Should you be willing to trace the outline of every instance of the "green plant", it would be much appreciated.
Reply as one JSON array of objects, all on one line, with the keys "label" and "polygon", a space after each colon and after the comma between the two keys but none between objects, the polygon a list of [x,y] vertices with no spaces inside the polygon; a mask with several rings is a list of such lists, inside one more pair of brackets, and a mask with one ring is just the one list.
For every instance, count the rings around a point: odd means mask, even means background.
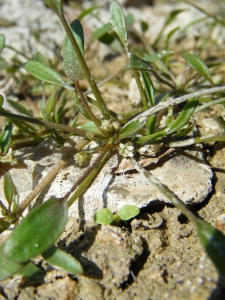
[{"label": "green plant", "polygon": [[[62,0],[43,0],[57,14],[67,34],[62,47],[66,78],[47,65],[45,61],[38,56],[36,60],[30,60],[23,65],[27,72],[40,80],[60,87],[55,97],[50,96],[40,107],[41,118],[34,118],[31,113],[18,105],[16,109],[26,115],[12,114],[3,108],[4,99],[1,95],[1,106],[0,115],[8,118],[10,122],[5,127],[0,137],[1,163],[14,163],[16,159],[12,150],[39,142],[48,136],[52,137],[58,144],[63,145],[66,139],[72,134],[82,137],[82,141],[65,155],[40,182],[26,198],[18,204],[17,196],[14,194],[13,183],[9,175],[5,175],[5,195],[10,207],[0,206],[6,215],[0,220],[1,232],[14,223],[19,223],[7,241],[1,246],[0,265],[0,280],[4,279],[17,272],[30,275],[38,270],[31,264],[31,259],[40,253],[48,263],[57,266],[73,274],[82,273],[82,267],[73,257],[52,245],[61,234],[67,221],[68,209],[91,184],[101,169],[110,157],[116,153],[130,160],[136,169],[143,174],[177,207],[195,224],[203,246],[215,265],[221,276],[225,277],[225,269],[219,262],[224,259],[225,236],[215,228],[203,221],[196,218],[169,189],[159,182],[138,163],[139,154],[138,149],[143,146],[160,145],[166,150],[171,147],[182,147],[208,141],[225,141],[225,135],[190,137],[193,127],[191,120],[192,116],[199,111],[216,104],[225,102],[225,98],[220,96],[225,90],[225,85],[216,87],[206,64],[195,55],[187,53],[183,53],[183,59],[194,69],[195,74],[199,75],[209,82],[213,87],[187,94],[185,90],[186,86],[178,89],[171,76],[167,76],[157,68],[151,66],[149,62],[160,58],[164,59],[172,53],[168,50],[163,54],[157,53],[150,57],[142,53],[141,57],[132,52],[128,43],[126,21],[122,9],[116,1],[112,1],[110,9],[110,26],[104,27],[91,39],[103,37],[113,28],[118,38],[117,43],[125,49],[128,63],[119,72],[131,70],[135,79],[139,90],[142,103],[139,113],[130,112],[128,117],[115,113],[108,108],[88,67],[84,55],[84,39],[82,25],[78,19],[68,25],[63,13]],[[83,165],[88,164],[93,151],[99,154],[93,163],[87,167],[80,177],[62,199],[51,198],[34,209],[20,222],[21,215],[34,199],[68,162],[75,154],[79,163]],[[104,218],[108,219],[108,224],[119,219],[126,220],[137,215],[139,211],[137,207],[133,207],[130,215],[130,206],[124,206],[116,217],[106,209],[96,214],[95,218],[98,223],[107,223]],[[166,94],[182,94],[181,96],[163,101],[163,93],[156,96],[152,75],[161,83],[171,87],[176,91]],[[59,123],[68,110],[63,107],[68,98],[73,98],[74,118],[68,126]],[[86,79],[96,99],[92,99],[87,93],[82,92],[79,81],[82,77]],[[166,122],[162,128],[157,119],[159,112],[165,110]],[[93,141],[98,145],[97,150],[87,150],[83,148]],[[12,134],[12,123],[19,129],[19,138]],[[203,104],[200,96],[211,95],[211,100]],[[87,120],[79,126],[77,119],[79,113]],[[180,11],[176,11],[164,25],[167,26]],[[4,48],[4,37],[0,35],[0,49]],[[158,47],[162,32],[154,43],[154,47]],[[162,60],[164,67],[168,71],[168,60]],[[92,108],[93,105],[101,115],[99,119]],[[54,109],[57,96],[60,101],[58,108]],[[181,110],[177,105],[186,102]],[[219,119],[224,128],[222,115]],[[178,113],[173,109],[178,107]],[[146,24],[142,24],[143,31]]]}]

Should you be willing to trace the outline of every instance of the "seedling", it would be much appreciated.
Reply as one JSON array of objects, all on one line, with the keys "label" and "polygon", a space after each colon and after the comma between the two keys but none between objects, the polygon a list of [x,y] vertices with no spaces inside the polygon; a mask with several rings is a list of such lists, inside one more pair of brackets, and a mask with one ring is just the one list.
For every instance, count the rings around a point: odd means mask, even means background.
[{"label": "seedling", "polygon": [[[139,57],[128,43],[128,35],[125,17],[121,8],[117,1],[112,1],[110,9],[110,23],[92,36],[91,41],[106,35],[117,41],[117,45],[122,46],[127,57],[127,64],[116,74],[131,70],[136,81],[140,93],[141,107],[138,113],[132,111],[125,116],[116,113],[108,108],[90,71],[84,56],[84,39],[83,30],[80,20],[74,20],[69,26],[63,13],[62,0],[43,0],[58,16],[65,30],[66,34],[62,47],[64,66],[67,79],[48,65],[40,54],[36,56],[36,60],[30,60],[24,63],[24,69],[39,80],[55,85],[59,87],[58,97],[59,107],[55,109],[56,100],[51,96],[41,104],[41,118],[34,118],[29,111],[24,110],[20,105],[15,106],[18,112],[23,110],[24,115],[10,113],[3,108],[3,95],[0,99],[0,115],[9,119],[0,137],[1,163],[16,163],[13,150],[34,143],[38,143],[50,135],[58,144],[62,145],[70,135],[76,135],[81,137],[81,141],[63,157],[30,193],[25,199],[20,199],[19,206],[14,190],[10,175],[6,175],[4,189],[9,207],[0,206],[5,214],[0,223],[2,232],[13,223],[19,223],[5,243],[1,246],[0,265],[0,279],[2,280],[18,272],[31,273],[36,271],[30,260],[37,255],[41,254],[46,261],[73,274],[82,274],[82,267],[73,257],[54,246],[55,241],[59,238],[66,224],[68,215],[68,209],[86,190],[92,183],[109,158],[116,153],[122,158],[129,159],[134,168],[141,173],[154,185],[178,208],[195,224],[202,244],[221,276],[225,277],[225,268],[219,263],[225,259],[225,236],[215,228],[201,220],[197,219],[169,189],[164,186],[138,163],[141,147],[153,145],[163,155],[169,148],[182,147],[208,141],[225,141],[225,135],[190,137],[193,127],[191,120],[193,115],[201,110],[219,103],[224,103],[225,99],[219,95],[225,91],[225,85],[216,87],[206,64],[195,55],[188,53],[183,53],[183,58],[197,74],[210,83],[213,87],[188,94],[180,89],[181,96],[173,98],[163,99],[163,95],[156,95],[153,79],[175,90],[176,85],[169,73],[161,72],[157,66],[152,66],[148,63],[161,59],[165,70],[168,65],[168,57],[172,52],[168,50],[148,55],[144,54]],[[20,222],[20,218],[25,210],[43,189],[69,161],[74,155],[79,165],[88,166],[64,197],[60,199],[52,198],[35,208]],[[109,224],[120,219],[127,220],[136,216],[139,212],[139,207],[127,205],[122,207],[118,214],[114,214],[106,208],[96,213],[94,218],[98,223]],[[59,123],[67,112],[64,108],[65,103],[70,97],[74,103],[74,118],[69,125]],[[95,99],[80,89],[80,78],[85,78]],[[162,127],[158,119],[159,113],[165,111],[166,122]],[[20,142],[12,135],[13,125],[18,128],[20,135]],[[174,12],[165,23],[164,29],[181,11]],[[211,101],[201,104],[201,98],[205,95],[211,95]],[[94,150],[88,150],[84,148],[92,142],[98,145]],[[4,36],[0,34],[0,51],[4,48],[5,41]],[[154,43],[154,47],[158,47],[164,28]],[[77,115],[82,115],[85,120],[82,124],[78,124]],[[89,164],[93,152],[98,153],[97,158]],[[169,39],[177,29],[169,35],[166,44],[167,49],[169,44]],[[186,103],[181,109],[176,105]],[[224,122],[221,115],[220,122],[224,127]],[[97,115],[91,105],[99,111]],[[143,31],[147,24],[142,24]],[[115,39],[115,33],[119,39]],[[175,106],[178,110],[175,114]]]}]

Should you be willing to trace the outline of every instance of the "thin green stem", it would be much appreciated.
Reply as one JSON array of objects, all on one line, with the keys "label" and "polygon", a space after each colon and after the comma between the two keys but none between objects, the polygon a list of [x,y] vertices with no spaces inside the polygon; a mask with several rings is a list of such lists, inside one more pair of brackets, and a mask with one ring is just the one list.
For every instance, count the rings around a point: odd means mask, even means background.
[{"label": "thin green stem", "polygon": [[93,94],[94,94],[99,105],[99,108],[101,111],[104,119],[108,120],[110,119],[110,115],[102,97],[101,93],[100,93],[98,88],[93,77],[92,76],[83,56],[75,39],[67,22],[63,14],[58,12],[57,14],[62,24],[71,43],[73,47],[79,61],[82,67],[83,72],[92,90]]},{"label": "thin green stem", "polygon": [[173,142],[166,144],[164,144],[164,146],[173,147],[173,148],[178,147],[184,147],[192,145],[206,142],[210,142],[217,141],[224,142],[225,140],[225,135],[223,134],[219,135],[215,135],[213,136],[203,137],[192,138],[185,140],[181,141]]},{"label": "thin green stem", "polygon": [[170,190],[163,184],[154,176],[149,172],[144,169],[135,159],[131,159],[131,161],[136,170],[145,176],[145,178],[161,192],[171,203],[179,209],[180,209],[183,214],[190,220],[195,224],[197,224],[198,219],[196,218],[194,214],[192,214],[179,198]]},{"label": "thin green stem", "polygon": [[66,166],[66,165],[73,157],[75,153],[83,149],[83,148],[90,142],[86,140],[82,140],[77,146],[73,148],[65,155],[62,158],[59,162],[55,164],[53,168],[48,173],[28,195],[22,202],[19,206],[17,210],[17,217],[20,217],[24,211],[31,203],[35,198],[44,188],[46,186],[54,179],[62,168]]},{"label": "thin green stem", "polygon": [[133,69],[133,74],[135,79],[140,93],[143,106],[144,110],[147,110],[149,108],[148,104],[148,100],[144,89],[141,82],[139,75],[139,72],[138,71]]},{"label": "thin green stem", "polygon": [[23,116],[11,113],[1,110],[0,112],[0,116],[1,116],[21,121],[44,126],[50,129],[54,129],[56,130],[63,131],[71,133],[74,133],[81,136],[86,136],[87,134],[87,132],[83,130],[73,127],[71,127],[67,125],[59,124],[38,119],[30,117]]},{"label": "thin green stem", "polygon": [[110,156],[112,148],[115,146],[111,144],[106,144],[102,149],[100,154],[96,159],[84,172],[71,189],[65,196],[64,198],[67,199],[70,194],[74,191],[75,191],[69,199],[68,201],[68,205],[69,207],[78,199],[81,194],[83,194],[93,181],[96,177],[99,172]]}]

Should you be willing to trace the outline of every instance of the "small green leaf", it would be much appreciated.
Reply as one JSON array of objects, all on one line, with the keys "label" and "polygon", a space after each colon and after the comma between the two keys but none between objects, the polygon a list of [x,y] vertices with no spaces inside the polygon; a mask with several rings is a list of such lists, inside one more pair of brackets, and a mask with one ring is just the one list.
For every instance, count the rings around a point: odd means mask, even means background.
[{"label": "small green leaf", "polygon": [[98,128],[93,121],[87,121],[87,122],[80,126],[79,128],[83,130],[85,130],[89,132],[98,133],[96,134],[101,134],[100,130]]},{"label": "small green leaf", "polygon": [[153,107],[155,104],[155,92],[153,84],[149,76],[146,72],[142,71],[140,71],[141,76],[143,81],[144,86],[150,107]]},{"label": "small green leaf", "polygon": [[147,62],[153,62],[157,60],[161,59],[170,55],[174,54],[174,51],[168,50],[163,50],[163,51],[149,55],[143,56],[145,57],[143,59]]},{"label": "small green leaf", "polygon": [[10,277],[24,267],[24,265],[23,264],[19,264],[11,261],[6,258],[3,253],[3,246],[1,246],[0,249],[0,281],[4,280]]},{"label": "small green leaf", "polygon": [[127,54],[129,54],[128,43],[127,38],[127,34],[126,23],[124,15],[122,10],[120,6],[117,1],[113,1],[110,6],[110,21],[114,29],[121,41],[125,49]]},{"label": "small green leaf", "polygon": [[3,95],[0,94],[0,110],[1,110],[4,103],[4,99]]},{"label": "small green leaf", "polygon": [[149,134],[153,134],[155,132],[155,128],[157,119],[157,115],[150,115],[152,116],[148,117],[146,124],[147,129]]},{"label": "small green leaf", "polygon": [[76,259],[71,255],[61,250],[54,246],[52,246],[52,247],[43,253],[42,254],[43,257],[51,266],[59,268],[64,270],[70,274],[77,274],[79,275],[83,273],[83,269],[79,261]]},{"label": "small green leaf", "polygon": [[225,262],[224,264],[225,258],[225,237],[222,232],[221,232],[214,227],[201,220],[197,219],[199,220],[196,220],[196,224],[199,238],[208,255],[215,265],[217,269],[221,275],[225,276]]},{"label": "small green leaf", "polygon": [[36,266],[31,262],[30,262],[26,264],[23,268],[18,271],[19,274],[27,278],[31,279],[35,279],[40,277],[44,277],[45,273],[41,269]]},{"label": "small green leaf", "polygon": [[105,24],[99,28],[95,30],[92,34],[90,39],[90,43],[94,42],[94,41],[99,39],[103,37],[106,33],[107,34],[112,27],[113,26],[109,23],[107,24]]},{"label": "small green leaf", "polygon": [[139,207],[138,207],[134,205],[125,205],[120,209],[119,214],[120,218],[125,221],[130,219],[136,216],[140,213],[140,211]]},{"label": "small green leaf", "polygon": [[77,19],[81,20],[83,18],[87,15],[90,14],[95,10],[103,7],[103,5],[98,5],[100,6],[91,6],[90,8],[82,10],[82,11],[77,18]]},{"label": "small green leaf", "polygon": [[151,66],[146,62],[140,58],[136,55],[132,53],[131,52],[130,61],[130,67],[133,69],[145,71],[150,71],[155,72],[154,68]]},{"label": "small green leaf", "polygon": [[28,116],[32,116],[31,112],[28,110],[23,106],[17,102],[9,99],[7,99],[7,102],[16,110],[20,113],[21,113]]},{"label": "small green leaf", "polygon": [[[82,66],[79,61],[76,52],[75,52],[71,43],[67,35],[64,40],[62,48],[63,50],[63,55],[65,71],[69,79],[74,82],[78,80],[81,74],[82,70]],[[83,55],[84,52],[84,42],[83,29],[81,24],[79,20],[75,20],[70,24],[71,30],[80,50]]]},{"label": "small green leaf", "polygon": [[[0,218],[0,234],[6,230],[11,224],[10,222],[5,220],[5,218]],[[0,266],[1,268],[1,263]]]},{"label": "small green leaf", "polygon": [[7,240],[4,245],[3,251],[5,256],[13,262],[22,263],[29,261],[33,257],[47,250],[57,239],[63,231],[67,221],[68,213],[68,206],[66,201],[63,199],[52,198],[47,201],[41,204],[30,212],[21,222],[15,229]]},{"label": "small green leaf", "polygon": [[211,83],[214,87],[214,84],[211,77],[208,67],[206,66],[204,62],[194,55],[193,54],[185,53],[182,56],[187,63],[198,73]]},{"label": "small green leaf", "polygon": [[146,118],[142,118],[141,120],[135,120],[130,122],[123,127],[119,135],[119,139],[122,139],[127,137],[136,132],[140,129],[145,125]]},{"label": "small green leaf", "polygon": [[196,108],[198,104],[198,99],[194,98],[196,99],[192,99],[187,102],[182,111],[176,119],[176,120],[172,122],[168,125],[168,129],[165,130],[170,134],[174,132],[179,131],[184,126],[188,123]]},{"label": "small green leaf", "polygon": [[61,77],[57,72],[43,64],[37,61],[32,60],[27,62],[24,65],[25,70],[32,75],[37,78],[41,80],[55,84],[65,85],[65,83]]},{"label": "small green leaf", "polygon": [[6,153],[8,151],[11,140],[12,132],[13,128],[12,123],[8,122],[5,126],[5,127],[0,137],[0,149],[2,154]]},{"label": "small green leaf", "polygon": [[35,61],[37,61],[41,63],[42,63],[42,64],[47,66],[48,64],[46,60],[46,59],[43,54],[38,51],[35,56]]},{"label": "small green leaf", "polygon": [[6,172],[4,176],[4,193],[7,201],[11,206],[12,200],[13,202],[14,192],[14,186],[11,176],[9,172]]},{"label": "small green leaf", "polygon": [[99,224],[111,224],[113,221],[114,220],[112,212],[107,208],[104,208],[98,211],[94,214],[94,221],[98,223]]},{"label": "small green leaf", "polygon": [[3,48],[4,48],[5,42],[5,36],[2,34],[0,34],[0,54]]},{"label": "small green leaf", "polygon": [[52,10],[58,14],[62,14],[63,10],[62,4],[62,0],[43,0],[47,6],[49,6]]}]

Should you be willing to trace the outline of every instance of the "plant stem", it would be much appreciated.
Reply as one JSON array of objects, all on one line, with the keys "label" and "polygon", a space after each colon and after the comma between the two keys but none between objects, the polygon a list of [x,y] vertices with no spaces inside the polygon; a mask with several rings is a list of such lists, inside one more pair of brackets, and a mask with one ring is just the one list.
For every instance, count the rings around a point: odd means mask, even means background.
[{"label": "plant stem", "polygon": [[111,144],[106,144],[102,149],[100,154],[96,159],[84,172],[71,189],[64,197],[65,199],[74,191],[75,191],[68,201],[68,207],[70,207],[77,199],[81,194],[83,194],[96,177],[100,170],[106,162],[110,156],[112,148],[115,146]]},{"label": "plant stem", "polygon": [[160,103],[157,105],[138,115],[132,119],[127,123],[127,125],[132,122],[141,118],[151,116],[149,115],[155,114],[169,107],[170,106],[179,104],[184,102],[192,98],[197,98],[204,95],[209,94],[225,91],[225,86],[221,86],[219,87],[215,87],[195,92],[185,95],[175,98],[168,98],[168,100]]},{"label": "plant stem", "polygon": [[178,197],[170,190],[163,184],[154,176],[149,172],[144,169],[135,159],[131,159],[131,161],[137,171],[144,175],[146,179],[150,182],[175,206],[179,209],[180,209],[183,214],[191,221],[196,225],[198,221],[198,218],[191,212],[188,209]]},{"label": "plant stem", "polygon": [[83,130],[73,127],[71,127],[67,125],[59,124],[38,119],[30,117],[23,116],[11,113],[1,110],[0,112],[0,116],[6,117],[10,119],[20,120],[21,121],[30,123],[44,126],[51,129],[54,129],[71,133],[74,133],[81,136],[86,136],[87,132]]},{"label": "plant stem", "polygon": [[62,158],[50,171],[38,184],[22,202],[19,206],[17,210],[17,217],[20,217],[24,211],[31,203],[38,194],[43,190],[45,186],[49,184],[59,172],[62,168],[66,166],[66,165],[74,155],[77,152],[83,149],[83,148],[90,142],[86,140],[82,140],[77,146],[73,148],[65,155]]},{"label": "plant stem", "polygon": [[148,98],[147,100],[146,94],[141,82],[138,71],[133,69],[132,72],[133,70],[133,74],[137,84],[141,97],[144,110],[147,110],[149,108],[148,105]]},{"label": "plant stem", "polygon": [[220,134],[222,135],[214,135],[206,137],[202,137],[192,138],[185,140],[175,142],[167,143],[169,144],[164,144],[164,146],[173,147],[184,147],[196,144],[207,142],[214,142],[212,141],[224,142],[225,140],[225,134]]},{"label": "plant stem", "polygon": [[67,22],[63,14],[63,13],[56,12],[62,24],[71,43],[82,67],[83,72],[92,90],[93,94],[94,94],[99,105],[99,108],[101,111],[104,119],[108,120],[110,119],[110,115],[106,106],[104,102],[101,94],[92,76],[83,56],[75,39]]}]

